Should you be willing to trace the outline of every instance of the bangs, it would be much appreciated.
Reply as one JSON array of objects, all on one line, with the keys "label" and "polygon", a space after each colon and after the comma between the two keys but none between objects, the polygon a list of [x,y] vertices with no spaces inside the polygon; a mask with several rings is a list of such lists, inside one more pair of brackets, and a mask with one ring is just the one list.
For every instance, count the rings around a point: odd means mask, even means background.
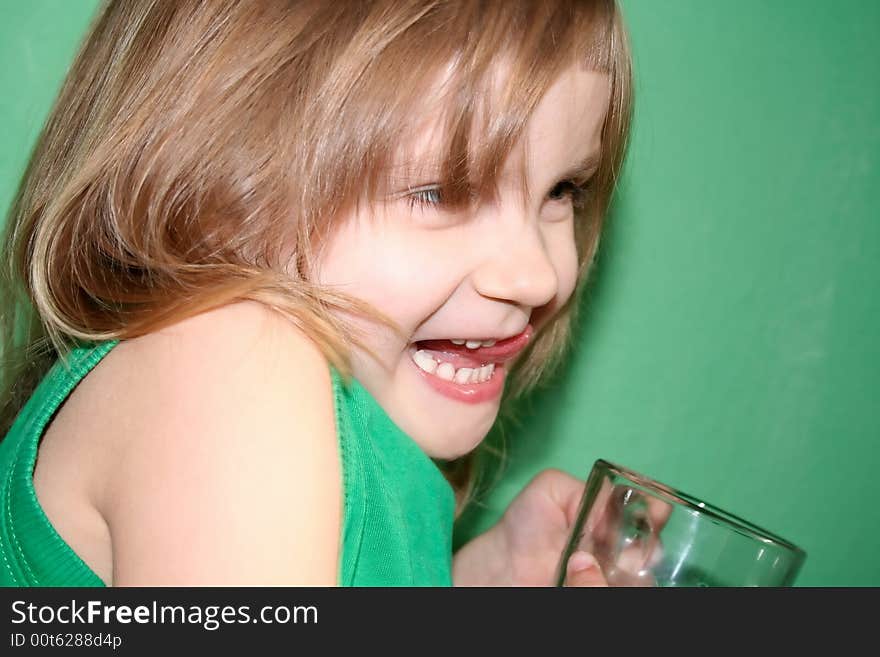
[{"label": "bangs", "polygon": [[[365,116],[379,117],[371,126],[363,125],[362,137],[371,133],[356,179],[343,186],[356,198],[359,190],[372,200],[384,196],[391,186],[400,189],[410,182],[437,184],[445,206],[464,209],[476,199],[494,198],[503,165],[515,147],[539,101],[562,72],[573,66],[604,73],[614,73],[614,4],[605,2],[579,2],[561,3],[500,1],[484,3],[450,3],[431,8],[388,43],[366,73],[360,104]],[[524,169],[520,173],[523,189],[528,193]],[[420,143],[427,131],[431,143]]]}]

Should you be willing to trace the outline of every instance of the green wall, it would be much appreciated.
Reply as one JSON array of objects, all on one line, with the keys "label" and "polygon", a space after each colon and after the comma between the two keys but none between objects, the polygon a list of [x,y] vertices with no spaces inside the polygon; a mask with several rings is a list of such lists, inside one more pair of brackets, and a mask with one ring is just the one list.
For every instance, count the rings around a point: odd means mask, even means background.
[{"label": "green wall", "polygon": [[0,0],[0,80],[0,217],[4,218],[23,170],[27,163],[29,152],[40,130],[70,62],[98,4],[97,0]]},{"label": "green wall", "polygon": [[880,4],[871,0],[775,2],[771,1],[623,0],[635,56],[637,104],[632,155],[600,257],[576,351],[563,377],[537,396],[520,430],[510,438],[510,462],[503,479],[483,510],[470,516],[459,540],[491,523],[539,466],[555,466],[585,477],[596,457],[620,462],[714,503],[801,544],[809,552],[798,585],[880,585],[880,518],[874,508],[880,499],[880,212]]},{"label": "green wall", "polygon": [[[869,0],[775,2],[769,1],[623,0],[635,55],[637,106],[632,151],[591,286],[575,352],[565,371],[523,407],[522,424],[510,437],[508,466],[498,487],[461,524],[458,543],[493,523],[519,488],[539,469],[553,466],[584,477],[597,457],[623,463],[730,510],[801,544],[809,554],[799,585],[880,585],[880,531],[873,505],[880,499],[880,418],[878,398],[880,387],[880,221],[880,3]],[[0,168],[0,204],[5,208],[65,68],[96,4],[95,0],[1,0],[0,5]]]}]

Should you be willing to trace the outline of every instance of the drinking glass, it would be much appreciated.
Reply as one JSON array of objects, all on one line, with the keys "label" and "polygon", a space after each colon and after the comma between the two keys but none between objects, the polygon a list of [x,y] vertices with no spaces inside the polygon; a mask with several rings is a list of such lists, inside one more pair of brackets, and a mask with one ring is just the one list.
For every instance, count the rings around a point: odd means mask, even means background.
[{"label": "drinking glass", "polygon": [[782,587],[792,585],[806,557],[804,550],[772,533],[703,501],[631,470],[600,459],[595,462],[587,482],[570,538],[561,556],[557,572],[556,586],[564,586],[566,565],[572,553],[582,549],[595,557],[609,586],[707,587],[711,586],[760,587]]}]

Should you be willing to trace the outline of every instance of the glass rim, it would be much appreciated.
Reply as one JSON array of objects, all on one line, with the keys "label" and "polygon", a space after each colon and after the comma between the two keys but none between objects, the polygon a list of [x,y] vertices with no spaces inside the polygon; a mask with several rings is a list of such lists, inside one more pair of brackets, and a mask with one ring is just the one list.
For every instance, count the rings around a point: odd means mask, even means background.
[{"label": "glass rim", "polygon": [[807,557],[804,549],[772,532],[694,496],[635,471],[603,459],[597,459],[593,465],[593,469],[599,469],[609,471],[648,489],[670,499],[674,503],[682,505],[697,514],[706,516],[729,526],[736,531],[762,543],[772,544],[794,553],[801,559]]}]

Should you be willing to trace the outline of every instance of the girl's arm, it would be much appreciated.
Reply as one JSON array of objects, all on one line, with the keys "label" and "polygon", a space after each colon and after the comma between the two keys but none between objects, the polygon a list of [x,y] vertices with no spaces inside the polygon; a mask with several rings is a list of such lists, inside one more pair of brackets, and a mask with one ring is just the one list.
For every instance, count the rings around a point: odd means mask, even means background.
[{"label": "girl's arm", "polygon": [[126,411],[125,440],[102,502],[113,542],[113,585],[336,585],[341,511],[341,482],[330,376],[326,361],[317,348],[283,317],[255,302],[244,302],[206,313],[158,333],[123,344],[132,376]]}]

